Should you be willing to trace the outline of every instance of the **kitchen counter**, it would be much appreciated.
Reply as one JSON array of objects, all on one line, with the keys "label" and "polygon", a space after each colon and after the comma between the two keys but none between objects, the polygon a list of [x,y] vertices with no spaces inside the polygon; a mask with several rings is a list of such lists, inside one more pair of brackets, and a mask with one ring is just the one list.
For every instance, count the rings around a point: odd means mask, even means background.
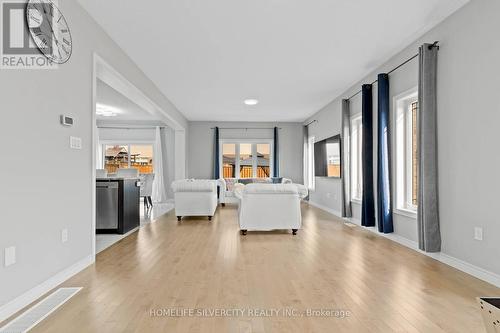
[{"label": "kitchen counter", "polygon": [[126,178],[113,177],[109,178],[96,178],[96,233],[114,233],[123,234],[139,226],[140,222],[140,183],[138,178]]}]

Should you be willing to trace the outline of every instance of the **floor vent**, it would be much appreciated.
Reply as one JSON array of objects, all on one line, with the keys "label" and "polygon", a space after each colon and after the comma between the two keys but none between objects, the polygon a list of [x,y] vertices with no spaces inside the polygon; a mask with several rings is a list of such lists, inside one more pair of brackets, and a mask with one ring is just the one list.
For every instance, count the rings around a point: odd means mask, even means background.
[{"label": "floor vent", "polygon": [[24,312],[1,328],[0,329],[0,333],[22,333],[27,332],[47,317],[82,289],[81,287],[79,288],[60,288]]}]

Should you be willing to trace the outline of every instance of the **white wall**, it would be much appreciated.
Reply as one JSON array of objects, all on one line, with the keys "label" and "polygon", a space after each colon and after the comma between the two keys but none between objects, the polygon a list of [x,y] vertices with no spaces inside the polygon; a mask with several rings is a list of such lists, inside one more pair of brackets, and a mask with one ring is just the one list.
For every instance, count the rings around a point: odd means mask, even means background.
[{"label": "white wall", "polygon": [[[17,263],[9,267],[0,266],[0,307],[76,263],[90,259],[92,248],[92,186],[91,179],[93,167],[92,162],[91,132],[93,52],[96,52],[180,124],[187,129],[187,121],[157,88],[75,1],[60,1],[59,5],[67,20],[71,29],[74,45],[73,55],[69,62],[54,70],[2,70],[0,74],[0,103],[1,107],[0,138],[3,159],[0,165],[0,173],[4,176],[3,189],[0,193],[0,252],[2,258],[4,247],[17,246]],[[83,150],[69,150],[69,135],[82,137],[83,141]],[[75,125],[69,128],[59,125],[59,114],[66,114],[74,117]],[[61,231],[65,227],[69,232],[69,242],[61,244]]]},{"label": "white wall", "polygon": [[[440,208],[442,243],[442,252],[446,254],[500,275],[500,260],[496,257],[500,251],[500,226],[497,208],[498,197],[500,157],[498,153],[498,124],[500,120],[500,101],[498,97],[498,79],[500,75],[500,45],[498,41],[500,2],[496,0],[474,0],[390,60],[376,71],[369,75],[346,91],[343,95],[312,116],[309,120],[316,119],[320,122],[311,125],[310,133],[320,139],[340,132],[340,115],[341,99],[349,96],[360,89],[362,83],[369,83],[375,80],[377,73],[388,71],[418,52],[418,46],[425,42],[440,41],[438,72],[438,129]],[[317,180],[317,191],[310,197],[313,201],[324,205],[335,211],[340,211],[340,182],[335,180]],[[391,97],[417,85],[417,61],[414,61],[390,75]],[[417,240],[416,220],[395,215],[395,233],[411,240]],[[484,241],[477,241],[473,239],[475,225],[484,229]],[[352,113],[361,112],[361,99],[358,95],[352,102]],[[360,205],[353,204],[355,219],[360,217]],[[338,194],[339,200],[325,199],[328,192]]]},{"label": "white wall", "polygon": [[213,178],[213,170],[214,130],[210,128],[217,126],[221,127],[254,128],[260,129],[236,130],[220,130],[220,139],[273,139],[273,126],[280,126],[279,135],[280,163],[280,173],[282,177],[291,178],[295,183],[303,183],[302,165],[303,137],[302,124],[298,123],[276,123],[222,122],[190,122],[189,126],[188,159],[188,176],[194,178]]}]

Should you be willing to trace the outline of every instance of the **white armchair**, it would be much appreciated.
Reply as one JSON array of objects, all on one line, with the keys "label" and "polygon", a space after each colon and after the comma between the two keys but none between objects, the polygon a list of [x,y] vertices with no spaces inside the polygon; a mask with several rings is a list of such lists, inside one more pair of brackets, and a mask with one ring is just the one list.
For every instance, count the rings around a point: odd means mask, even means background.
[{"label": "white armchair", "polygon": [[253,184],[245,185],[237,184],[235,190],[235,195],[240,200],[239,211],[239,222],[241,232],[244,236],[248,230],[262,230],[264,231],[278,229],[291,229],[294,236],[301,227],[301,210],[300,205],[301,199],[307,196],[308,191],[304,185],[296,184]]},{"label": "white armchair", "polygon": [[177,180],[172,183],[172,189],[174,193],[175,211],[178,221],[181,221],[183,216],[207,216],[210,222],[217,207],[217,181],[213,180],[200,180],[188,179],[186,180]]}]

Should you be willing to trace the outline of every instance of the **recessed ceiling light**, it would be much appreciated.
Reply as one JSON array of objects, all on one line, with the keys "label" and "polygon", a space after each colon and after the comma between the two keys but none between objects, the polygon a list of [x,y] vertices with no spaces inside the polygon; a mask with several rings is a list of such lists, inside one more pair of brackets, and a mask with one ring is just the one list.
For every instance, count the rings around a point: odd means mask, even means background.
[{"label": "recessed ceiling light", "polygon": [[244,99],[244,104],[252,106],[255,105],[256,105],[260,102],[256,99],[246,99],[245,101]]},{"label": "recessed ceiling light", "polygon": [[120,113],[122,113],[117,109],[106,105],[98,104],[96,106],[96,114],[100,116],[107,117],[112,117],[116,116]]}]

